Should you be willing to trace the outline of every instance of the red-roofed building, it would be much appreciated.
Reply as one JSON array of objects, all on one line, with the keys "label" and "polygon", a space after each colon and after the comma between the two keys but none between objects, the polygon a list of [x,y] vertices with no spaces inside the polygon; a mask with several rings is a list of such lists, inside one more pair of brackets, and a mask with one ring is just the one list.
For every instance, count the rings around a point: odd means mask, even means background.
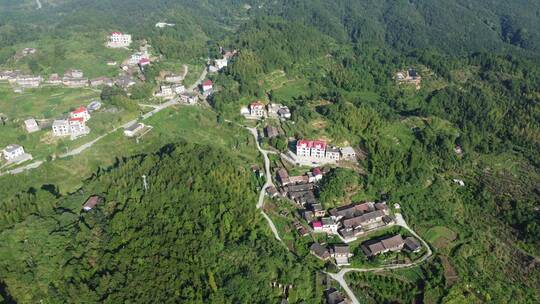
[{"label": "red-roofed building", "polygon": [[251,103],[249,107],[250,113],[251,116],[262,117],[264,117],[266,114],[265,110],[265,106],[262,102],[258,101]]},{"label": "red-roofed building", "polygon": [[71,134],[75,136],[89,133],[84,120],[82,117],[77,117],[75,118],[71,118],[68,120]]},{"label": "red-roofed building", "polygon": [[207,80],[203,82],[202,87],[203,92],[205,92],[209,91],[213,89],[213,82],[211,80]]},{"label": "red-roofed building", "polygon": [[313,227],[314,231],[323,231],[323,225],[321,221],[315,221],[311,223],[312,227]]},{"label": "red-roofed building", "polygon": [[74,110],[70,113],[70,118],[74,119],[75,118],[82,118],[84,123],[90,119],[90,115],[86,107],[84,106],[80,106],[80,107]]},{"label": "red-roofed building", "polygon": [[327,145],[325,141],[313,141],[311,149],[311,157],[316,158],[323,158],[325,157],[326,145]]},{"label": "red-roofed building", "polygon": [[140,67],[143,67],[150,64],[151,63],[149,59],[147,58],[141,58],[143,59],[139,60],[139,63],[138,63]]},{"label": "red-roofed building", "polygon": [[317,167],[312,169],[312,173],[314,177],[317,181],[322,179],[323,177],[322,171]]},{"label": "red-roofed building", "polygon": [[297,156],[302,157],[309,157],[310,155],[311,150],[313,142],[308,140],[298,140],[296,146],[296,152]]}]

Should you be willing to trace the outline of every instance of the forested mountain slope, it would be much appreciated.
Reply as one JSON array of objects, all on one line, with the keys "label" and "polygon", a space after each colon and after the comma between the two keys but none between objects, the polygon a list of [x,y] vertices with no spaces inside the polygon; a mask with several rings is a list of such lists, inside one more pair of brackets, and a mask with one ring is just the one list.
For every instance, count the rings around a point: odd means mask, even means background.
[{"label": "forested mountain slope", "polygon": [[348,0],[328,1],[295,0],[287,1],[268,2],[264,14],[279,15],[286,19],[296,21],[300,20],[319,28],[322,32],[341,40],[347,39],[368,43],[388,44],[401,50],[412,48],[436,48],[449,54],[462,54],[473,51],[512,49],[516,47],[534,51],[540,50],[539,33],[540,3],[533,1],[512,1],[480,0],[474,1],[414,0],[385,1],[375,0],[353,1]]},{"label": "forested mountain slope", "polygon": [[[30,216],[26,222],[0,234],[0,271],[2,280],[9,288],[10,297],[21,303],[30,303],[45,299],[50,303],[146,303],[169,302],[202,303],[274,303],[279,301],[280,290],[270,288],[270,282],[295,285],[289,296],[293,299],[302,299],[314,302],[319,296],[314,293],[310,283],[312,272],[300,263],[281,246],[271,241],[261,218],[254,207],[257,197],[250,173],[225,151],[181,142],[174,145],[169,145],[152,155],[137,156],[120,162],[116,167],[99,174],[86,183],[78,192],[60,199],[54,209],[44,208]],[[88,213],[81,210],[82,205],[89,195],[101,195],[106,201]],[[36,200],[35,204],[49,204],[50,197]],[[147,177],[147,190],[144,189],[142,175]]]}]

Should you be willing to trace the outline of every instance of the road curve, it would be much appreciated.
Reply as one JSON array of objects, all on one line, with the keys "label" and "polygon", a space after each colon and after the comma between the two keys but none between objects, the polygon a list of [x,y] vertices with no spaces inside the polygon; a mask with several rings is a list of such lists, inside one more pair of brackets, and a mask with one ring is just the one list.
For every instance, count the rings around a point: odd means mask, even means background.
[{"label": "road curve", "polygon": [[268,223],[274,235],[277,240],[284,244],[282,240],[279,235],[278,231],[270,217],[266,214],[262,208],[264,205],[264,200],[267,187],[273,186],[271,175],[270,166],[270,162],[268,157],[268,153],[273,153],[262,149],[259,142],[257,129],[253,128],[245,127],[255,138],[256,146],[259,151],[263,156],[265,165],[265,173],[266,181],[261,190],[259,194],[258,204],[257,202],[256,208],[261,210],[261,213]]},{"label": "road curve", "polygon": [[349,287],[345,279],[345,275],[350,272],[373,272],[386,270],[401,269],[414,267],[419,265],[423,263],[432,256],[433,252],[427,242],[420,237],[417,233],[408,226],[403,217],[401,213],[396,213],[396,225],[401,227],[407,230],[421,242],[427,250],[426,254],[421,258],[411,263],[400,264],[377,267],[369,268],[343,268],[337,273],[326,273],[331,277],[340,284],[347,294],[351,300],[353,304],[357,304],[359,303],[354,293]]}]

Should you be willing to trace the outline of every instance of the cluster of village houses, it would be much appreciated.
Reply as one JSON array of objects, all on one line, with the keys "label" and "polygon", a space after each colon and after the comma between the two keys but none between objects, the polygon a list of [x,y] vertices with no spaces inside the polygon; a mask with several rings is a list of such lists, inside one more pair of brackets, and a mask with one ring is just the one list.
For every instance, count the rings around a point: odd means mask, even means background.
[{"label": "cluster of village houses", "polygon": [[271,118],[279,118],[285,120],[291,118],[291,113],[288,107],[280,104],[275,103],[271,103],[266,105],[260,101],[252,102],[248,107],[242,107],[240,113],[248,119],[260,119],[268,117]]},{"label": "cluster of village houses", "polygon": [[325,141],[319,140],[297,140],[296,147],[296,156],[301,159],[316,162],[323,160],[332,161],[336,162],[342,160],[348,160],[352,161],[356,160],[357,155],[353,147],[343,147],[341,148],[328,145]]},{"label": "cluster of village houses", "polygon": [[397,80],[399,84],[409,84],[414,85],[417,90],[421,88],[421,77],[417,72],[415,69],[411,68],[405,71],[401,71],[396,73],[396,80]]},{"label": "cluster of village houses", "polygon": [[[326,211],[317,199],[316,194],[318,184],[329,170],[328,168],[314,168],[302,175],[290,176],[285,168],[278,168],[276,172],[276,179],[279,184],[279,189],[273,186],[266,188],[267,195],[272,198],[280,196],[289,199],[297,204],[301,216],[310,225],[312,233],[322,233],[339,236],[344,242],[348,243],[353,241],[369,232],[393,225],[395,221],[391,215],[386,202],[371,202],[357,203],[339,207]],[[412,246],[419,243],[413,238],[408,238],[400,243],[395,241],[400,240],[401,236],[396,236],[387,240],[381,240],[381,242],[365,243],[365,251],[367,256],[372,256],[389,251],[400,251],[405,244],[410,251],[418,251],[421,246]],[[315,242],[311,248],[311,253],[324,260],[334,258],[338,266],[349,265],[349,259],[352,255],[347,244],[337,244],[329,248]],[[306,237],[310,231],[296,219],[294,225],[298,234]]]}]

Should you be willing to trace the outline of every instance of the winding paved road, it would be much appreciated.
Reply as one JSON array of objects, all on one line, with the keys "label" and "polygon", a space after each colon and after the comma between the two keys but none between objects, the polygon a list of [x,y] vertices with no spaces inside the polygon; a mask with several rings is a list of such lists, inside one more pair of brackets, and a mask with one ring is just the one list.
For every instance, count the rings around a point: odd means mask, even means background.
[{"label": "winding paved road", "polygon": [[360,304],[356,297],[353,291],[349,287],[345,279],[345,275],[350,272],[373,272],[387,270],[407,268],[413,267],[417,266],[421,264],[431,257],[433,253],[430,247],[425,240],[424,240],[413,230],[408,226],[400,212],[395,214],[396,221],[396,225],[401,227],[407,230],[422,243],[427,250],[426,254],[421,258],[411,263],[399,264],[378,267],[368,268],[343,268],[337,273],[326,273],[331,277],[338,282],[345,291],[351,300],[353,304]]},{"label": "winding paved road", "polygon": [[261,190],[259,194],[259,198],[256,207],[257,209],[261,209],[261,213],[268,223],[276,239],[285,245],[279,235],[278,231],[273,222],[270,218],[262,209],[264,205],[264,200],[267,187],[273,186],[271,175],[270,166],[270,162],[268,156],[269,153],[273,153],[271,151],[267,151],[262,149],[259,142],[257,128],[244,127],[254,136],[257,148],[263,156],[265,165],[265,169],[266,181]]},{"label": "winding paved road", "polygon": [[[132,120],[100,136],[95,139],[69,151],[63,154],[59,155],[59,158],[65,158],[70,156],[74,156],[79,154],[91,147],[96,143],[108,135],[116,131],[121,128],[125,128],[138,121],[136,120]],[[159,105],[154,106],[153,110],[145,114],[141,118],[141,120],[145,120],[151,117],[164,109],[179,103],[178,98],[176,98],[169,101]],[[1,173],[0,172],[0,176],[7,174],[18,174],[38,167],[44,162],[40,160],[41,161],[36,161],[23,167],[16,168],[12,170]],[[190,90],[194,90],[197,86],[203,82],[206,77],[207,73],[206,69],[204,69],[199,78],[190,88]]]}]

